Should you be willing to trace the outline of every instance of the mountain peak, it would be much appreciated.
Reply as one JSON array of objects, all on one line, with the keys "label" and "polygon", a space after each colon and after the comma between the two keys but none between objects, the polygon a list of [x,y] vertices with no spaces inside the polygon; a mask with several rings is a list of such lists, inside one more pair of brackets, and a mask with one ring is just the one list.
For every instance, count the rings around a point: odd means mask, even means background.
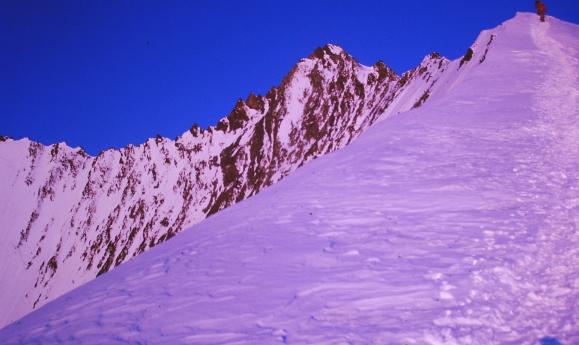
[{"label": "mountain peak", "polygon": [[316,48],[313,53],[308,56],[308,58],[324,59],[326,55],[332,58],[343,56],[351,58],[351,55],[346,52],[343,48],[337,45],[331,44],[327,44],[322,47]]},{"label": "mountain peak", "polygon": [[[348,145],[369,127],[386,118],[429,103],[428,107],[413,114],[433,114],[429,109],[459,92],[463,94],[478,92],[485,76],[496,76],[485,81],[488,85],[511,74],[511,68],[528,62],[529,56],[536,56],[536,66],[545,58],[536,52],[550,44],[554,52],[559,46],[551,41],[567,35],[575,35],[564,42],[575,43],[576,34],[558,28],[559,20],[549,17],[550,23],[542,24],[534,14],[522,13],[495,29],[484,31],[471,47],[471,56],[461,64],[460,58],[452,62],[435,52],[427,55],[419,66],[399,76],[381,60],[368,67],[360,64],[341,47],[330,43],[318,48],[310,56],[299,61],[279,85],[270,89],[265,97],[251,93],[244,99],[239,99],[226,117],[206,130],[195,125],[175,141],[160,137],[152,138],[143,144],[119,150],[107,150],[95,157],[66,148],[65,144],[46,146],[26,140],[16,142],[0,136],[0,159],[6,158],[0,173],[0,189],[4,195],[17,195],[22,202],[0,201],[0,209],[12,216],[0,225],[7,230],[7,243],[19,243],[19,247],[7,254],[19,276],[26,276],[27,282],[10,281],[7,275],[0,275],[0,281],[8,281],[6,291],[15,291],[0,298],[0,326],[38,307],[62,293],[103,273],[173,236],[187,225],[196,223],[235,203],[254,195],[310,161]],[[475,108],[478,103],[458,100],[450,106]],[[487,99],[484,89],[472,99]],[[470,111],[460,115],[461,120],[477,113]],[[556,56],[554,61],[562,65],[566,57]],[[513,46],[527,54],[513,53]],[[527,77],[529,68],[519,72]],[[69,272],[78,272],[71,281]],[[496,91],[496,83],[487,90]],[[568,71],[562,75],[576,75]]]},{"label": "mountain peak", "polygon": [[[578,255],[579,241],[575,229],[579,151],[577,147],[579,68],[579,30],[552,18],[545,24],[522,14],[523,24],[505,25],[482,33],[479,42],[470,47],[470,57],[448,61],[437,53],[427,55],[420,66],[393,80],[377,76],[390,70],[381,60],[369,68],[343,58],[344,53],[327,46],[318,49],[322,59],[302,59],[288,84],[271,90],[272,97],[251,96],[237,103],[233,121],[248,116],[240,131],[214,131],[182,149],[166,143],[104,154],[100,159],[80,159],[60,150],[53,161],[49,150],[38,144],[15,145],[9,141],[0,145],[0,158],[17,157],[0,168],[1,201],[5,269],[0,271],[5,293],[0,296],[0,326],[47,302],[73,286],[71,280],[82,283],[176,234],[184,226],[259,192],[260,194],[184,232],[176,239],[63,297],[0,331],[3,343],[53,343],[62,339],[85,343],[109,342],[194,343],[378,343],[413,340],[417,343],[490,344],[501,342],[536,344],[553,336],[565,344],[576,344]],[[302,169],[271,189],[261,191],[303,165]],[[348,148],[306,164],[307,162],[352,143]],[[265,101],[265,110],[258,114],[259,100]],[[522,308],[521,297],[530,296]]]},{"label": "mountain peak", "polygon": [[378,60],[373,66],[374,70],[378,71],[379,78],[382,79],[389,78],[390,80],[394,80],[398,77],[395,71],[384,63],[382,60]]},{"label": "mountain peak", "polygon": [[337,45],[331,44],[326,44],[324,47],[324,49],[328,50],[335,55],[338,55],[344,52],[345,52],[343,48]]}]

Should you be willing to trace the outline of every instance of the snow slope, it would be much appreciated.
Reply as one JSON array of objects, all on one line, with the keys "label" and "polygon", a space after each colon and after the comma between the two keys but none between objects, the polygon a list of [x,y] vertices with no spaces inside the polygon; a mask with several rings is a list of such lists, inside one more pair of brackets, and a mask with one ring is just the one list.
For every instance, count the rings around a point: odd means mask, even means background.
[{"label": "snow slope", "polygon": [[249,95],[246,100],[239,100],[229,115],[207,130],[195,126],[174,140],[160,137],[153,138],[141,145],[106,151],[95,157],[88,156],[81,148],[71,148],[63,143],[45,146],[27,139],[15,140],[0,136],[0,230],[2,234],[0,245],[0,328],[72,289],[106,272],[148,249],[172,237],[187,226],[257,193],[311,160],[345,146],[381,117],[412,108],[450,62],[439,56],[429,56],[416,69],[399,76],[381,62],[370,67],[361,65],[341,48],[327,44],[300,61],[283,80],[280,86],[271,89],[266,96]]},{"label": "snow slope", "polygon": [[579,344],[579,77],[579,26],[548,17],[547,23],[540,23],[535,15],[521,13],[501,26],[482,33],[475,44],[471,62],[452,61],[429,94],[429,101],[423,107],[377,122],[349,146],[309,163],[272,187],[215,215],[129,262],[54,301],[0,331],[1,344],[39,343],[46,344],[377,344],[537,344],[558,341],[565,345]]}]

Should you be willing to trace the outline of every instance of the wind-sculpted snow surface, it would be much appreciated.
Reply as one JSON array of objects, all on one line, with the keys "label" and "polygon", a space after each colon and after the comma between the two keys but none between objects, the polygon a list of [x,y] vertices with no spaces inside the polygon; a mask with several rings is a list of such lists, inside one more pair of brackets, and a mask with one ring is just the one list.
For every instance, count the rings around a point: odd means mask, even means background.
[{"label": "wind-sculpted snow surface", "polygon": [[473,47],[474,53],[469,62],[452,61],[427,97],[430,101],[418,109],[377,122],[348,147],[313,161],[270,188],[215,215],[113,271],[61,297],[0,331],[3,344],[369,344],[477,344],[579,344],[579,151],[579,27],[549,17],[547,23],[540,23],[534,14],[521,14],[497,28],[482,33]]},{"label": "wind-sculpted snow surface", "polygon": [[327,45],[299,62],[281,84],[264,96],[251,95],[244,101],[240,100],[230,114],[215,126],[205,130],[195,126],[174,141],[159,136],[141,145],[106,151],[95,157],[88,156],[80,149],[73,149],[63,144],[45,146],[25,139],[17,141],[0,137],[0,203],[2,238],[0,242],[0,328],[58,296],[170,238],[189,224],[196,223],[226,207],[257,193],[312,159],[345,146],[379,118],[409,109],[423,99],[423,94],[433,86],[448,64],[447,60],[435,54],[427,57],[419,67],[399,77],[381,62],[371,67],[362,66],[338,46]]}]

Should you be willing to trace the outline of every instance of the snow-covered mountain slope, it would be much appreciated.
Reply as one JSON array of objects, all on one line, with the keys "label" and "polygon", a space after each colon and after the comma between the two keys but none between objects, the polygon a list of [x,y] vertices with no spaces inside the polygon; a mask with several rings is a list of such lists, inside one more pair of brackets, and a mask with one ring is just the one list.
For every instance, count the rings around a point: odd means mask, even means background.
[{"label": "snow-covered mountain slope", "polygon": [[483,32],[475,44],[472,60],[460,66],[461,61],[452,61],[424,107],[377,122],[348,147],[311,162],[272,187],[215,215],[107,274],[59,298],[0,331],[1,343],[142,344],[523,344],[579,343],[579,41],[579,27],[550,17],[542,24],[534,14],[520,14],[495,29]]},{"label": "snow-covered mountain slope", "polygon": [[446,68],[449,61],[435,54],[428,56],[418,68],[399,77],[381,62],[371,67],[362,66],[338,46],[326,45],[298,63],[280,85],[265,96],[250,95],[245,101],[240,100],[228,116],[206,131],[195,126],[174,141],[160,137],[151,139],[142,145],[106,151],[94,157],[60,143],[46,147],[36,142],[0,138],[0,225],[2,236],[0,243],[0,327],[39,306],[173,236],[187,225],[194,224],[230,205],[255,194],[310,160],[347,145],[379,117],[407,110],[422,103],[423,96]]}]

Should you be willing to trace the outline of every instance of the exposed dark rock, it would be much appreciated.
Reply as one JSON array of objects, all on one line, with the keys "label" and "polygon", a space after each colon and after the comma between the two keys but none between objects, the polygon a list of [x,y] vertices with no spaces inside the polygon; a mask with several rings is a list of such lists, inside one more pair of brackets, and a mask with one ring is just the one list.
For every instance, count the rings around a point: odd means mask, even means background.
[{"label": "exposed dark rock", "polygon": [[52,145],[51,152],[51,159],[55,159],[57,157],[59,150],[59,143],[55,143],[57,144]]},{"label": "exposed dark rock", "polygon": [[423,94],[413,106],[413,108],[417,108],[421,106],[429,97],[430,95],[429,90],[426,90]]},{"label": "exposed dark rock", "polygon": [[472,49],[473,48],[468,48],[467,51],[463,57],[460,62],[460,64],[459,68],[463,66],[463,64],[471,60],[473,56],[474,52]]},{"label": "exposed dark rock", "polygon": [[47,269],[50,269],[52,272],[53,275],[55,271],[56,271],[58,267],[58,263],[57,258],[56,256],[52,256],[48,262],[47,265]]},{"label": "exposed dark rock", "polygon": [[250,93],[245,102],[249,108],[262,112],[264,111],[265,103],[263,97]]},{"label": "exposed dark rock", "polygon": [[440,53],[436,52],[433,52],[428,56],[432,59],[441,59],[443,58]]},{"label": "exposed dark rock", "polygon": [[228,121],[225,119],[221,119],[216,126],[215,129],[219,131],[226,132],[227,132],[228,128]]},{"label": "exposed dark rock", "polygon": [[494,39],[495,35],[491,35],[486,47],[485,51],[483,55],[479,61],[479,63],[483,63],[486,59],[488,53],[491,45]]},{"label": "exposed dark rock", "polygon": [[202,130],[198,124],[194,123],[190,129],[189,132],[193,135],[191,136],[195,137],[199,136],[202,132]]},{"label": "exposed dark rock", "polygon": [[380,60],[374,64],[374,68],[378,71],[378,80],[381,81],[387,80],[391,81],[396,79],[397,77],[396,73],[389,67],[385,65],[383,61],[381,60]]},{"label": "exposed dark rock", "polygon": [[[229,129],[232,131],[243,127],[244,125],[249,119],[245,109],[245,104],[242,100],[238,100],[237,104],[232,111],[227,117],[229,125]],[[217,129],[222,130],[219,126]],[[227,128],[223,128],[223,130],[227,130]]]},{"label": "exposed dark rock", "polygon": [[[381,60],[371,68],[363,67],[339,47],[327,45],[316,50],[292,69],[279,86],[268,90],[266,97],[250,94],[245,101],[239,100],[228,116],[206,130],[194,124],[189,131],[191,135],[182,135],[174,142],[159,135],[139,146],[132,146],[119,150],[107,150],[92,158],[82,150],[73,151],[65,145],[53,144],[49,150],[37,143],[31,143],[20,183],[34,191],[38,203],[22,222],[28,225],[21,230],[19,246],[33,238],[29,233],[43,229],[56,229],[47,235],[63,238],[75,237],[75,247],[62,249],[83,263],[74,269],[100,275],[140,253],[173,237],[185,227],[249,197],[278,181],[309,161],[347,145],[379,118],[405,88],[416,79],[431,77],[432,69],[443,64],[442,58],[435,52],[429,57],[440,60],[399,76]],[[37,255],[23,258],[32,267],[42,267],[35,285],[39,292],[53,279],[50,271],[75,260],[52,261],[53,248],[44,248]],[[44,214],[63,193],[77,196],[70,204],[68,218],[52,221]],[[50,160],[49,174],[37,182],[37,163]],[[430,90],[425,88],[421,97],[408,103],[418,107],[428,100]],[[52,224],[63,224],[61,234]],[[46,246],[56,242],[51,240],[41,243]],[[308,85],[299,90],[296,85]],[[289,105],[299,104],[296,110]]]}]

